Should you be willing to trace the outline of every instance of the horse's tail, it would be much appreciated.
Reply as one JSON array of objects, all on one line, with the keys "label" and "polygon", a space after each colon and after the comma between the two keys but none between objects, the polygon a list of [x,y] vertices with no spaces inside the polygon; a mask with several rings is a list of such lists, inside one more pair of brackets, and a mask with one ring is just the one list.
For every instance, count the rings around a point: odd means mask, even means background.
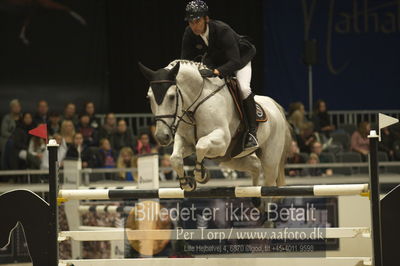
[{"label": "horse's tail", "polygon": [[280,111],[285,122],[285,131],[284,133],[285,137],[285,141],[283,150],[281,155],[281,159],[279,164],[279,168],[277,180],[276,179],[277,186],[283,186],[286,184],[285,179],[285,169],[284,169],[288,154],[291,145],[292,137],[292,129],[289,123],[287,122],[284,108],[275,101],[273,101],[277,107]]}]

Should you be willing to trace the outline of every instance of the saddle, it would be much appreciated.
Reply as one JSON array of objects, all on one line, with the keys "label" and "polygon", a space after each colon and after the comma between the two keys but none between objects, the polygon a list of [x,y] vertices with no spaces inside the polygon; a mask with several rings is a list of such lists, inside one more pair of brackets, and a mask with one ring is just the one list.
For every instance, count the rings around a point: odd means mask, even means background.
[{"label": "saddle", "polygon": [[[239,84],[236,78],[225,78],[225,81],[231,95],[235,104],[236,109],[239,115],[241,122],[244,123],[245,116],[243,114],[243,108],[242,101],[240,95],[240,89]],[[265,112],[261,106],[256,102],[256,121],[259,123],[266,122],[268,119]]]},{"label": "saddle", "polygon": [[[225,82],[232,97],[241,122],[240,125],[234,135],[229,146],[225,155],[219,160],[222,161],[229,160],[233,158],[238,158],[240,157],[235,157],[243,151],[243,145],[242,141],[244,136],[247,132],[246,123],[242,102],[240,95],[240,89],[239,84],[236,78],[225,78]],[[257,124],[265,122],[269,120],[263,108],[256,101],[256,118]]]}]

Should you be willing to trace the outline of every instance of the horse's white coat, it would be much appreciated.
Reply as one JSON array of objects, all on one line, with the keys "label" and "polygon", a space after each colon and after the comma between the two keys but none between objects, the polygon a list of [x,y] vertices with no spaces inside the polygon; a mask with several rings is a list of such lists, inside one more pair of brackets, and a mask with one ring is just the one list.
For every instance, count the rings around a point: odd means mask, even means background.
[{"label": "horse's white coat", "polygon": [[[224,156],[240,122],[233,100],[227,88],[224,88],[206,101],[199,107],[194,116],[196,120],[198,141],[195,141],[194,130],[192,126],[181,122],[173,139],[171,130],[163,123],[158,122],[156,126],[155,137],[162,145],[169,145],[173,140],[174,144],[171,159],[172,165],[179,177],[184,177],[183,158],[195,153],[198,162],[202,162],[204,158],[214,158]],[[265,186],[284,185],[284,164],[286,160],[286,153],[291,140],[290,131],[283,109],[270,97],[256,95],[255,100],[264,108],[268,117],[268,122],[260,123],[257,134],[260,148],[259,153],[221,163],[230,168],[251,173],[254,185],[258,185],[259,175],[263,173]],[[224,80],[217,77],[203,80],[198,71],[203,65],[189,61],[177,60],[170,63],[166,68],[171,69],[176,63],[180,63],[179,71],[176,77],[177,83],[169,88],[162,104],[158,106],[155,102],[151,87],[148,93],[153,114],[157,116],[175,113],[177,89],[182,92],[183,102],[179,100],[178,116],[182,116],[184,110],[192,110],[196,107],[198,102],[206,97],[220,86],[224,86]],[[173,124],[173,119],[169,118],[164,120],[169,124]],[[199,96],[199,101],[195,101]],[[193,106],[189,107],[195,102]]]}]

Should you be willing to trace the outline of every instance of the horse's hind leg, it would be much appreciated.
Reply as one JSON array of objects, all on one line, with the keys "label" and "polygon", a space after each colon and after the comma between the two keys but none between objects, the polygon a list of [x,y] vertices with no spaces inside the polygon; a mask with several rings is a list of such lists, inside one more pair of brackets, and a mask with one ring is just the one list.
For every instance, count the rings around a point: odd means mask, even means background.
[{"label": "horse's hind leg", "polygon": [[253,186],[257,186],[259,182],[259,178],[262,171],[261,163],[258,157],[254,154],[242,158],[234,159],[233,159],[229,161],[221,163],[221,166],[224,166],[235,170],[248,172],[251,174],[252,178],[252,182]]},{"label": "horse's hind leg", "polygon": [[281,163],[281,159],[284,148],[284,143],[277,141],[271,140],[268,141],[268,144],[264,143],[262,146],[262,151],[258,154],[260,159],[264,174],[264,186],[272,186],[283,185],[281,184],[277,184],[278,176],[283,166]]},{"label": "horse's hind leg", "polygon": [[[262,172],[262,168],[260,159],[254,154],[252,154],[245,157],[229,160],[231,161],[221,163],[221,166],[226,166],[226,167],[240,171],[244,171],[250,173],[252,178],[252,185],[254,186],[258,186],[259,184],[259,178]],[[253,201],[254,206],[262,208],[261,203],[262,203],[260,198],[252,198],[252,203]]]}]

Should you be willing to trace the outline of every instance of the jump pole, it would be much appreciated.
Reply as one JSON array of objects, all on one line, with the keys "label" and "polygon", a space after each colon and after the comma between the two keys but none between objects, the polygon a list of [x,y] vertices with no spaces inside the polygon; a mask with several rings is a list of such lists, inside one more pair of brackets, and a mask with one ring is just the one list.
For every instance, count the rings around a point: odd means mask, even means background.
[{"label": "jump pole", "polygon": [[59,146],[54,139],[51,139],[47,145],[47,147],[49,154],[49,203],[50,207],[49,226],[48,257],[49,265],[59,265],[58,236],[58,206],[57,202],[58,192],[58,148]]},{"label": "jump pole", "polygon": [[370,151],[369,155],[370,189],[370,197],[371,215],[372,229],[373,259],[373,266],[382,266],[382,246],[381,223],[380,198],[379,176],[378,159],[378,147],[379,137],[375,130],[371,130],[370,134],[368,137],[370,141],[369,146]]},{"label": "jump pole", "polygon": [[368,191],[368,184],[340,184],[336,185],[322,185],[300,186],[272,187],[264,187],[260,186],[250,187],[211,187],[199,188],[192,192],[186,192],[179,188],[140,189],[129,190],[121,189],[114,190],[110,189],[87,190],[82,189],[78,190],[59,190],[59,197],[64,200],[113,200],[136,199],[153,199],[157,198],[162,199],[204,198],[239,198],[262,197],[285,196],[337,196],[362,195]]}]

